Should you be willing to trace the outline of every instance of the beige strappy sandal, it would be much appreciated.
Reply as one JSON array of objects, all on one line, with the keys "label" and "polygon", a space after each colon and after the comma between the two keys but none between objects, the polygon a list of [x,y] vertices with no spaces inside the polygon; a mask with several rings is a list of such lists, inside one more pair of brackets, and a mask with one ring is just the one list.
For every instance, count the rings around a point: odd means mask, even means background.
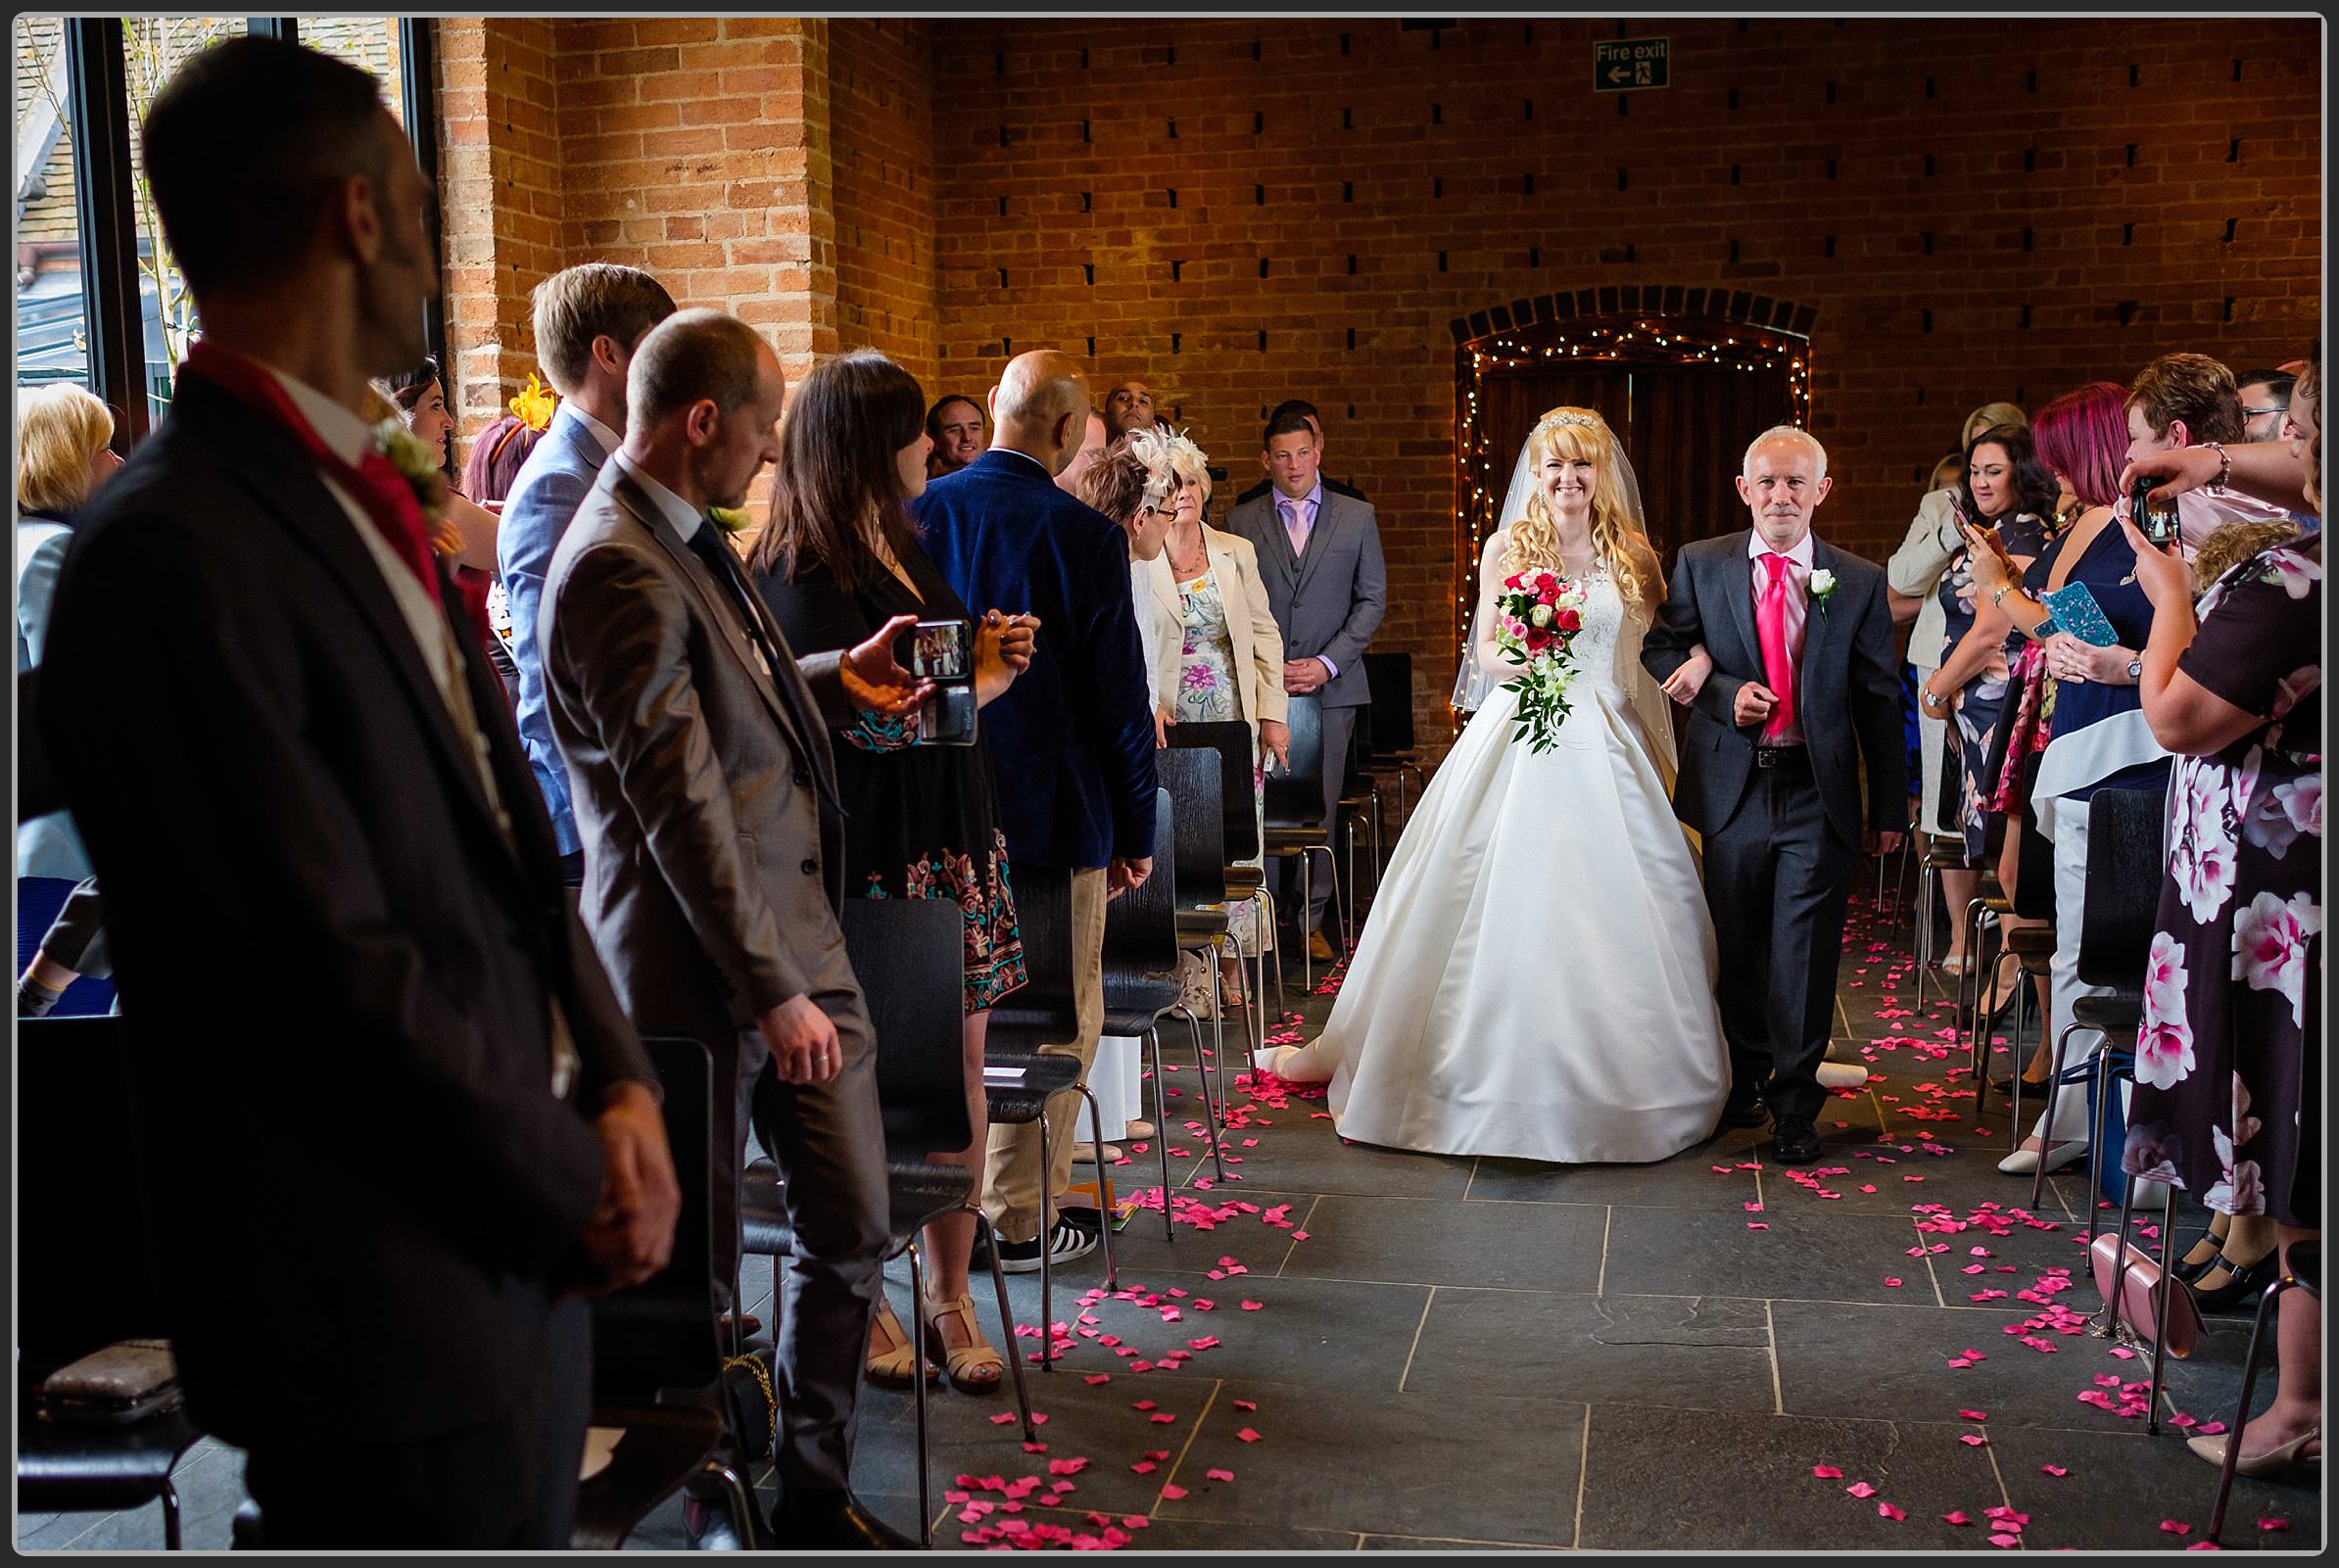
[{"label": "beige strappy sandal", "polygon": [[885,1298],[882,1295],[873,1321],[873,1347],[866,1355],[865,1370],[870,1381],[888,1388],[909,1389],[920,1366],[930,1381],[941,1376],[940,1368],[921,1356]]},{"label": "beige strappy sandal", "polygon": [[[1002,1354],[982,1340],[971,1294],[963,1294],[952,1301],[938,1304],[922,1299],[920,1303],[923,1335],[929,1354],[943,1360],[950,1382],[960,1391],[975,1394],[993,1392],[1000,1386],[1006,1368]],[[937,1320],[945,1314],[957,1316],[964,1335],[973,1343],[964,1347],[951,1347],[944,1338]]]}]

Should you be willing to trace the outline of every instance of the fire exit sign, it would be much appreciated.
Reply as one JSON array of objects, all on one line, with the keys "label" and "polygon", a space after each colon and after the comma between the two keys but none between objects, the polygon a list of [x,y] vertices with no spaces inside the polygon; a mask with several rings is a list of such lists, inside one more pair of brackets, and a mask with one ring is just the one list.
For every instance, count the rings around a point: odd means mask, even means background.
[{"label": "fire exit sign", "polygon": [[1669,39],[1663,38],[1603,40],[1596,43],[1595,74],[1597,91],[1616,91],[1667,87],[1669,79]]}]

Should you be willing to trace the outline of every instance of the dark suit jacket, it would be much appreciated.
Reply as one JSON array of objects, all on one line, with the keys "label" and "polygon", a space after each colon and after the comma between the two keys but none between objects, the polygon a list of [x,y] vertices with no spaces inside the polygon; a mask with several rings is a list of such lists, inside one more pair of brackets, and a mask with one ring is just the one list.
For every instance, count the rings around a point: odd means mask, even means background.
[{"label": "dark suit jacket", "polygon": [[1303,557],[1296,557],[1271,495],[1230,509],[1226,529],[1254,545],[1274,616],[1283,636],[1285,660],[1328,656],[1339,674],[1316,693],[1324,707],[1363,707],[1371,703],[1369,682],[1362,658],[1386,612],[1386,572],[1372,505],[1341,495],[1327,486]]},{"label": "dark suit jacket", "polygon": [[[1906,827],[1905,757],[1900,716],[1900,685],[1884,570],[1814,538],[1813,569],[1833,571],[1838,587],[1832,596],[1807,608],[1804,651],[1798,667],[1798,713],[1830,827],[1845,844],[1856,850],[1862,838],[1861,764],[1866,763],[1868,827],[1882,831]],[[1661,681],[1671,675],[1702,641],[1716,666],[1692,705],[1674,802],[1681,821],[1704,834],[1724,829],[1747,793],[1760,727],[1737,727],[1732,709],[1740,688],[1764,676],[1754,613],[1748,529],[1684,546],[1657,621],[1644,639],[1643,665]]]},{"label": "dark suit jacket", "polygon": [[[1234,497],[1234,505],[1243,505],[1265,496],[1271,488],[1271,482],[1264,477]],[[1341,481],[1323,475],[1321,481],[1325,491],[1361,501],[1367,499],[1362,492]]]},{"label": "dark suit jacket", "polygon": [[760,614],[782,667],[767,677],[740,618],[724,606],[725,588],[615,460],[605,466],[550,558],[541,641],[553,733],[567,765],[586,864],[582,910],[630,1015],[644,1031],[718,1039],[795,996],[845,990],[859,1006],[835,912],[842,892],[842,822],[827,727],[847,721],[836,651],[809,656],[798,668],[777,624]]},{"label": "dark suit jacket", "polygon": [[[175,1354],[196,1422],[246,1447],[361,1432],[369,1443],[441,1432],[532,1409],[551,1289],[599,1199],[604,1160],[588,1117],[552,1097],[548,994],[558,996],[584,1064],[576,1105],[596,1107],[606,1084],[653,1073],[564,894],[549,827],[497,684],[467,627],[453,623],[513,840],[499,830],[477,771],[374,558],[289,432],[193,374],[181,376],[169,416],[85,513],[61,585],[43,669],[51,755],[102,879],[121,1003],[131,1032]],[[240,970],[236,950],[264,954],[264,969]]]},{"label": "dark suit jacket", "polygon": [[1000,819],[1012,859],[1078,868],[1101,868],[1112,857],[1142,858],[1152,855],[1156,782],[1152,713],[1131,592],[1126,535],[1103,515],[1058,489],[1038,463],[1021,453],[993,449],[957,472],[931,482],[915,505],[926,550],[973,614],[1031,612],[1041,619],[1034,661],[1007,692],[983,709],[980,721],[999,771]]}]

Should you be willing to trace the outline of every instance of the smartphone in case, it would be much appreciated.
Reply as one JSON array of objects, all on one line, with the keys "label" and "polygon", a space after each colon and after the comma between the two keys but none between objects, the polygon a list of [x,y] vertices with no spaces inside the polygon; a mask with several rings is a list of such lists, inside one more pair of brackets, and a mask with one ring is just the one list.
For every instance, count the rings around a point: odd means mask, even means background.
[{"label": "smartphone in case", "polygon": [[2179,518],[2174,502],[2156,506],[2149,502],[2148,497],[2155,484],[2154,480],[2147,476],[2138,478],[2132,483],[2130,497],[2131,518],[2147,540],[2157,546],[2164,546],[2178,542],[2180,531]]},{"label": "smartphone in case", "polygon": [[896,646],[896,662],[916,677],[932,682],[935,689],[921,706],[917,744],[971,746],[976,742],[978,718],[974,680],[974,626],[965,619],[920,620],[902,633]]}]

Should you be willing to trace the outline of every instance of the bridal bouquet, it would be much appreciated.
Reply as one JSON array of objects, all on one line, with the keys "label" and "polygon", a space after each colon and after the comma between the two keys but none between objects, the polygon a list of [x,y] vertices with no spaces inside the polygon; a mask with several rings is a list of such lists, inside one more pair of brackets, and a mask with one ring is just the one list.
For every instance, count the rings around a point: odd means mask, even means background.
[{"label": "bridal bouquet", "polygon": [[1566,690],[1575,666],[1569,648],[1582,627],[1587,594],[1584,586],[1540,567],[1507,577],[1496,601],[1496,644],[1525,668],[1502,689],[1517,695],[1514,740],[1524,739],[1536,753],[1550,749],[1570,710]]}]

